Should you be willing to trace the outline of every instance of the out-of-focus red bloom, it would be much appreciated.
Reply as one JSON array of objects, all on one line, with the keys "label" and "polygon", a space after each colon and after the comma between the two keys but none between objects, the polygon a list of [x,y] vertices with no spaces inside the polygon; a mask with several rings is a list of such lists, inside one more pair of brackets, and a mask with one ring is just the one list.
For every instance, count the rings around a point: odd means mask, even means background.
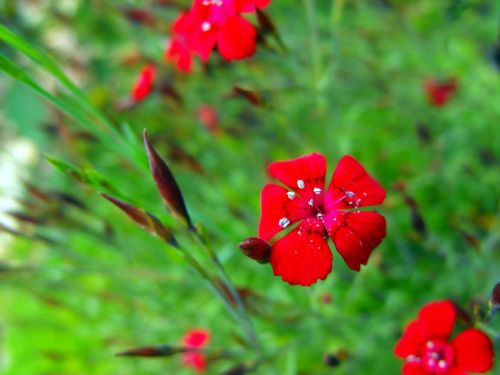
[{"label": "out-of-focus red bloom", "polygon": [[429,102],[432,106],[439,107],[444,106],[458,89],[458,83],[456,78],[451,78],[444,81],[439,81],[435,79],[428,79],[424,81],[423,87],[426,94]]},{"label": "out-of-focus red bloom", "polygon": [[[183,346],[187,348],[194,349],[201,349],[207,345],[210,340],[210,334],[207,330],[201,329],[194,329],[187,332],[182,341]],[[182,361],[185,366],[190,367],[201,373],[205,371],[207,366],[205,354],[198,352],[195,351],[183,353],[182,357]]]},{"label": "out-of-focus red bloom", "polygon": [[179,71],[186,73],[190,73],[192,69],[193,51],[189,42],[191,32],[193,25],[193,18],[190,12],[184,11],[177,18],[172,25],[171,30],[171,38],[167,46],[165,53],[165,60],[175,63]]},{"label": "out-of-focus red bloom", "polygon": [[196,51],[202,60],[206,61],[214,47],[217,46],[219,52],[224,59],[229,60],[239,60],[248,57],[254,53],[256,45],[257,33],[255,27],[239,14],[249,12],[255,12],[257,8],[262,9],[270,3],[270,0],[194,0],[192,5],[191,12],[194,22],[191,37],[191,48]]},{"label": "out-of-focus red bloom", "polygon": [[214,107],[210,105],[200,105],[197,110],[197,115],[200,122],[206,129],[215,134],[219,133],[220,130],[219,125],[219,121],[217,113]]},{"label": "out-of-focus red bloom", "polygon": [[138,77],[131,91],[131,96],[133,100],[137,102],[145,99],[152,92],[154,85],[155,76],[156,70],[155,68],[151,63],[143,68],[140,72]]},{"label": "out-of-focus red bloom", "polygon": [[450,341],[450,337],[456,320],[457,312],[452,302],[446,300],[429,303],[420,310],[417,320],[412,321],[407,325],[403,334],[394,349],[395,355],[406,360],[402,368],[402,375],[466,375],[470,373],[483,373],[492,368],[494,354],[492,342],[486,334],[477,329],[467,329],[461,332]]},{"label": "out-of-focus red bloom", "polygon": [[351,269],[359,271],[361,264],[366,264],[372,251],[386,235],[386,225],[385,218],[377,213],[369,211],[359,211],[361,207],[381,204],[385,198],[385,191],[353,157],[346,155],[339,162],[328,187],[325,191],[326,160],[323,155],[315,153],[292,160],[272,163],[268,168],[269,173],[287,187],[271,183],[265,186],[261,195],[261,215],[259,227],[259,237],[268,241],[279,232],[297,223],[295,227],[273,244],[270,261],[274,273],[290,284],[311,285],[319,279],[325,279],[332,267],[332,254],[326,236],[330,236],[337,250]]}]

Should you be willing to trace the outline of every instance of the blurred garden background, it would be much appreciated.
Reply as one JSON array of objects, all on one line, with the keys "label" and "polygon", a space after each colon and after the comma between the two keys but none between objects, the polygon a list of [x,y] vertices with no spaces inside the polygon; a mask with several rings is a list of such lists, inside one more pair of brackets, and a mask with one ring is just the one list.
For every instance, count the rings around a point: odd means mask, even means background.
[{"label": "blurred garden background", "polygon": [[[8,375],[149,374],[189,374],[196,371],[182,362],[182,354],[148,358],[115,355],[134,348],[162,349],[181,346],[185,333],[198,328],[210,333],[210,340],[203,349],[207,374],[399,374],[402,363],[392,351],[406,324],[430,301],[450,299],[461,307],[459,327],[475,326],[489,335],[498,353],[500,349],[500,313],[495,314],[491,291],[500,278],[500,2],[492,0],[273,0],[264,8],[243,14],[258,30],[256,51],[243,59],[228,61],[214,51],[204,63],[196,56],[188,73],[165,55],[172,37],[171,24],[192,1],[36,0],[2,0],[0,10],[0,373]],[[290,286],[274,275],[269,264],[260,264],[245,256],[237,245],[246,238],[257,235],[262,187],[270,180],[265,167],[272,161],[292,159],[313,152],[323,153],[327,160],[327,183],[339,159],[346,154],[354,156],[387,191],[386,201],[377,209],[387,220],[387,235],[358,274],[348,268],[335,250],[332,274],[309,287]],[[141,135],[147,128],[150,142],[175,176],[196,230],[190,230],[165,208],[150,171]],[[156,216],[176,238],[182,251],[147,232],[98,193],[107,193]],[[154,79],[150,90],[143,70],[154,66]],[[193,260],[209,273],[208,280],[192,267]],[[488,373],[499,374],[498,364]]]}]

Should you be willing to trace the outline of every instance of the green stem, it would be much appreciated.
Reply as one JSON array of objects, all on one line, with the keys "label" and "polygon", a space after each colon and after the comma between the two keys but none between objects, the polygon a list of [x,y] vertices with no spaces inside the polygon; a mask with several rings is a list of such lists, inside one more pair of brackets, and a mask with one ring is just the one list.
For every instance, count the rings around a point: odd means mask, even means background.
[{"label": "green stem", "polygon": [[311,60],[313,82],[315,87],[318,85],[320,79],[321,71],[321,59],[318,40],[318,32],[316,12],[316,5],[315,0],[303,0],[304,5],[306,14],[309,31],[309,44]]},{"label": "green stem", "polygon": [[201,235],[198,231],[194,231],[195,237],[201,245],[206,250],[217,269],[220,273],[221,278],[224,285],[231,296],[235,303],[242,322],[242,326],[245,331],[248,338],[252,345],[259,353],[263,354],[263,348],[259,341],[247,310],[242,300],[240,295],[236,289],[219,259],[213,249],[206,243]]}]

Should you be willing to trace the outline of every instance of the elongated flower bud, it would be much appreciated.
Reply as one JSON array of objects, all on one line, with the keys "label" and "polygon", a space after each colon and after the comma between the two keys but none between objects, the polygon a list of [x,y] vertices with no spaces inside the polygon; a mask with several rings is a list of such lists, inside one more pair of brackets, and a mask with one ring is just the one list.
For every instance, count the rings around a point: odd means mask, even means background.
[{"label": "elongated flower bud", "polygon": [[176,242],[171,232],[166,228],[163,225],[155,216],[138,208],[134,206],[109,195],[105,193],[101,193],[101,197],[102,196],[124,212],[128,216],[135,222],[141,226],[142,228],[155,235],[161,238],[167,242],[175,246]]},{"label": "elongated flower bud", "polygon": [[144,130],[143,136],[151,171],[159,192],[163,199],[166,206],[173,214],[187,223],[189,227],[192,227],[191,220],[187,211],[183,197],[179,187],[172,173],[166,164],[158,154],[149,141],[146,130]]}]

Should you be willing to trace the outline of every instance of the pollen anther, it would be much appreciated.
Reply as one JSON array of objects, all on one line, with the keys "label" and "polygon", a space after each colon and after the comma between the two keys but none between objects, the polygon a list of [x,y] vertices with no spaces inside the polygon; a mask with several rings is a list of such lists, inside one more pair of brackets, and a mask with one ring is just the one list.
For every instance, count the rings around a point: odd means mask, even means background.
[{"label": "pollen anther", "polygon": [[305,187],[305,182],[303,180],[299,179],[298,181],[297,179],[297,185],[299,189],[304,189]]},{"label": "pollen anther", "polygon": [[322,190],[322,189],[317,187],[313,189],[313,192],[318,195],[321,194]]},{"label": "pollen anther", "polygon": [[296,193],[291,191],[287,192],[287,195],[290,200],[292,200],[296,197]]}]

